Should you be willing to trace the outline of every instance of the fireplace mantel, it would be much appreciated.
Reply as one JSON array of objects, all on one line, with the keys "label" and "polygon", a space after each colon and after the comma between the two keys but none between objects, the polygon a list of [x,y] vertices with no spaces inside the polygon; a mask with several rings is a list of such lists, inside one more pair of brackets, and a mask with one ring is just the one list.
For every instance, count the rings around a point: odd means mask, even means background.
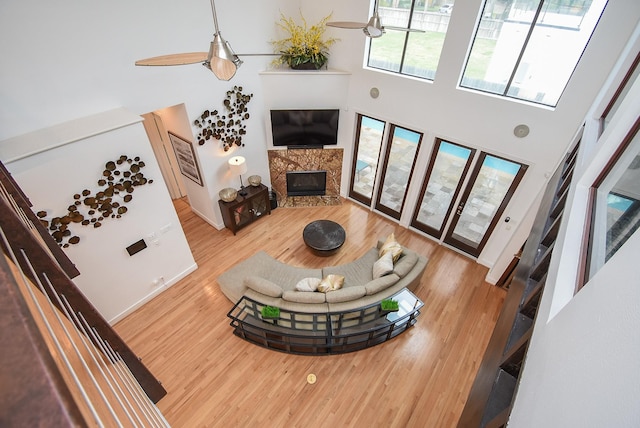
[{"label": "fireplace mantel", "polygon": [[[313,149],[278,149],[268,150],[268,154],[271,186],[277,197],[279,207],[285,207],[327,205],[341,205],[340,191],[343,153],[343,148],[315,148]],[[325,196],[287,196],[286,173],[293,171],[315,171],[318,170],[326,170],[327,179]]]}]

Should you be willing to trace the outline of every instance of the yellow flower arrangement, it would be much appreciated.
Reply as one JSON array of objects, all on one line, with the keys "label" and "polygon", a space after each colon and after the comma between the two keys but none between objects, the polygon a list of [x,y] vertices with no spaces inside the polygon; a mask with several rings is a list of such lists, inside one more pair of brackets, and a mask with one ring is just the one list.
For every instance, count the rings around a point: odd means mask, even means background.
[{"label": "yellow flower arrangement", "polygon": [[298,68],[304,64],[314,68],[319,69],[326,64],[329,55],[328,50],[339,39],[333,38],[324,38],[324,33],[326,29],[325,23],[331,18],[331,14],[323,18],[316,24],[310,27],[301,12],[302,25],[297,23],[292,18],[288,17],[281,13],[281,19],[276,25],[287,33],[288,37],[272,42],[275,52],[281,55],[273,62],[277,65],[282,65],[286,64],[292,68]]}]

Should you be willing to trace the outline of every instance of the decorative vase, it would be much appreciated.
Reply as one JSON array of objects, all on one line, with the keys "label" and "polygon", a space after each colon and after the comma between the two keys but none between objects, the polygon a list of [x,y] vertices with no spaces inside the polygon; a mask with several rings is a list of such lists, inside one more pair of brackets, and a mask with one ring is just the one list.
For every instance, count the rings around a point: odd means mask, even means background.
[{"label": "decorative vase", "polygon": [[261,182],[261,177],[258,175],[252,175],[247,178],[250,185],[254,187],[260,186]]},{"label": "decorative vase", "polygon": [[291,65],[290,68],[296,70],[317,70],[323,67],[325,65],[323,64],[318,65],[312,62],[305,62],[295,65]]},{"label": "decorative vase", "polygon": [[219,193],[219,197],[225,202],[232,202],[236,200],[238,193],[239,192],[235,189],[231,188],[223,188]]}]

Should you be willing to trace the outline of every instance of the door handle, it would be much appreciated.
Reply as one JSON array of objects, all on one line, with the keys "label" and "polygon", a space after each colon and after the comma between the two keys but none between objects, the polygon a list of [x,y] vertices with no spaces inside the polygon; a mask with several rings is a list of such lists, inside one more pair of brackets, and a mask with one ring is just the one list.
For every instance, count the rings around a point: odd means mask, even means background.
[{"label": "door handle", "polygon": [[465,204],[464,200],[463,202],[461,202],[457,208],[456,214],[459,215],[461,215],[463,209]]}]

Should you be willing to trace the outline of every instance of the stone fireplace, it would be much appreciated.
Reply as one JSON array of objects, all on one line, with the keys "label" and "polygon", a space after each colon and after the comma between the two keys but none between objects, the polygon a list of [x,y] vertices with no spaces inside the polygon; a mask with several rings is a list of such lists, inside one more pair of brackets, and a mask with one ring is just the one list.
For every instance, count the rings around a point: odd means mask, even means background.
[{"label": "stone fireplace", "polygon": [[287,197],[298,196],[323,196],[326,192],[326,170],[320,170],[316,171],[286,171]]},{"label": "stone fireplace", "polygon": [[[270,174],[272,189],[276,194],[279,207],[337,205],[341,204],[340,191],[343,152],[343,148],[309,148],[307,149],[291,149],[269,150],[268,154]],[[302,173],[308,173],[317,181],[318,175],[326,175],[324,194],[309,195],[304,188],[302,193],[306,192],[306,195],[296,195],[288,194],[287,187],[287,172],[290,177],[294,175],[298,176]],[[316,187],[316,183],[303,181],[303,187]]]}]

